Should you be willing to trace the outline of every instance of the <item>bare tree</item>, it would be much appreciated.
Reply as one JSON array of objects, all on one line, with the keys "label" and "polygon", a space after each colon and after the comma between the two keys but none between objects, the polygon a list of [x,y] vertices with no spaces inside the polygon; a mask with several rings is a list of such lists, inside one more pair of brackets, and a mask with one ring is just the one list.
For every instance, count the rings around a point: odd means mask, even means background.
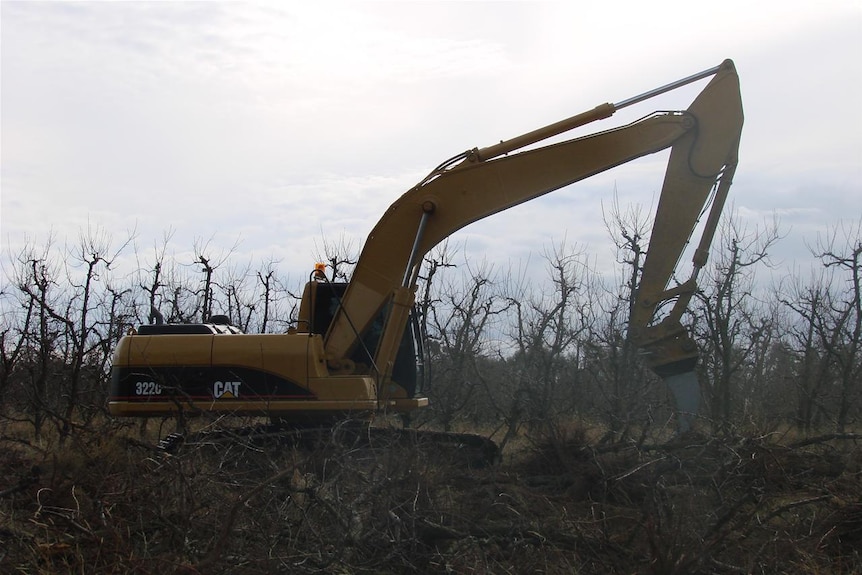
[{"label": "bare tree", "polygon": [[[161,244],[154,246],[152,263],[145,263],[138,260],[138,287],[146,293],[147,301],[145,317],[149,323],[162,323],[166,320],[160,309],[163,299],[162,288],[167,287],[164,283],[165,268],[167,260],[167,249],[175,233],[171,228],[164,232]],[[136,246],[135,252],[138,256],[139,252]],[[143,275],[146,270],[146,276]]]},{"label": "bare tree", "polygon": [[328,264],[331,272],[331,281],[348,281],[358,260],[357,250],[352,241],[341,235],[337,241],[330,241],[324,238],[322,249],[318,247],[318,253],[317,258],[319,262]]},{"label": "bare tree", "polygon": [[217,309],[230,319],[232,323],[247,332],[252,321],[256,314],[258,301],[257,286],[251,271],[251,261],[240,265],[229,264],[218,281],[213,280],[212,285],[219,290],[214,294],[211,303],[211,318],[213,309]]},{"label": "bare tree", "polygon": [[203,275],[201,287],[195,292],[199,302],[197,309],[201,321],[208,321],[213,314],[215,281],[214,276],[216,270],[229,261],[238,246],[238,239],[230,249],[222,250],[217,257],[209,256],[211,239],[204,242],[196,239],[194,248],[195,258],[195,264],[200,264],[200,271]]},{"label": "bare tree", "polygon": [[8,387],[13,375],[19,367],[19,361],[26,354],[28,337],[36,308],[35,299],[27,297],[17,301],[12,290],[7,288],[0,291],[0,335],[0,405],[1,407],[8,397]]},{"label": "bare tree", "polygon": [[830,356],[826,353],[821,337],[826,334],[824,314],[829,307],[827,303],[831,298],[828,282],[825,276],[825,270],[821,269],[819,274],[813,276],[806,285],[800,281],[791,284],[788,293],[779,295],[779,301],[797,316],[791,323],[788,335],[795,362],[793,377],[796,398],[795,421],[799,430],[808,433],[812,431],[816,415],[823,410],[823,403],[830,379]]},{"label": "bare tree", "polygon": [[93,313],[101,303],[101,282],[105,280],[115,259],[131,242],[133,238],[132,234],[116,248],[112,246],[112,239],[103,228],[89,226],[86,230],[80,231],[78,244],[69,249],[67,259],[69,283],[73,290],[65,314],[65,323],[67,330],[67,337],[71,345],[65,360],[69,366],[69,373],[63,380],[63,394],[66,399],[61,418],[61,439],[69,434],[74,412],[79,405],[83,373],[87,356],[95,349],[103,349],[102,344],[99,340]]},{"label": "bare tree", "polygon": [[34,243],[29,243],[20,250],[16,257],[13,281],[22,299],[21,304],[33,320],[25,323],[27,330],[21,334],[25,341],[22,350],[22,384],[25,401],[24,408],[28,414],[37,440],[41,435],[43,426],[50,413],[56,409],[56,394],[49,396],[49,382],[56,382],[59,371],[54,353],[61,341],[61,336],[71,328],[71,322],[63,314],[65,303],[58,287],[60,268],[53,253],[54,236],[50,235],[40,251]]},{"label": "bare tree", "polygon": [[[432,402],[435,419],[449,431],[457,418],[470,411],[477,421],[480,402],[476,400],[481,388],[475,372],[476,361],[487,354],[488,332],[496,317],[505,311],[505,302],[496,292],[496,277],[492,266],[483,263],[475,268],[465,263],[464,273],[454,279],[449,274],[446,279],[438,277],[433,298],[426,289],[419,305],[425,324],[432,381],[429,392]],[[425,285],[428,289],[438,270],[452,266],[448,254],[444,250],[436,253],[438,257],[426,260]]]},{"label": "bare tree", "polygon": [[755,275],[759,265],[769,265],[769,251],[780,238],[778,222],[774,220],[761,229],[750,230],[741,223],[737,214],[733,213],[723,221],[720,230],[720,245],[711,262],[708,277],[701,281],[702,289],[696,294],[699,304],[696,309],[704,345],[705,369],[708,375],[707,392],[712,424],[717,431],[727,432],[732,424],[738,385],[736,378],[755,351],[758,340],[769,320],[757,308]]},{"label": "bare tree", "polygon": [[275,269],[275,262],[270,259],[263,267],[255,273],[262,289],[261,297],[262,303],[261,317],[258,331],[261,333],[267,333],[270,320],[271,306],[276,298],[279,287]]},{"label": "bare tree", "polygon": [[506,439],[512,438],[523,421],[548,430],[558,422],[562,414],[568,414],[575,410],[579,385],[577,380],[583,355],[583,340],[591,328],[593,304],[592,275],[582,252],[564,242],[545,254],[551,289],[546,291],[534,291],[522,281],[514,285],[508,299],[514,317],[510,336],[514,353],[508,362],[509,376],[512,380],[513,389],[508,409],[504,416],[508,427]]},{"label": "bare tree", "polygon": [[615,191],[614,200],[608,211],[603,211],[603,218],[608,234],[614,245],[619,276],[617,289],[605,291],[605,297],[596,300],[600,313],[594,322],[589,341],[589,372],[598,396],[605,399],[599,409],[610,433],[625,436],[632,421],[633,411],[637,406],[649,405],[643,398],[648,385],[655,382],[639,358],[628,323],[634,308],[650,234],[651,220],[640,206],[630,206],[623,211]]},{"label": "bare tree", "polygon": [[834,280],[845,283],[847,289],[839,290],[828,302],[827,314],[818,328],[823,346],[836,365],[839,400],[836,418],[836,429],[842,433],[848,425],[852,411],[858,411],[860,389],[862,389],[862,218],[853,225],[838,224],[824,241],[819,243],[816,255],[827,270],[834,271]]}]

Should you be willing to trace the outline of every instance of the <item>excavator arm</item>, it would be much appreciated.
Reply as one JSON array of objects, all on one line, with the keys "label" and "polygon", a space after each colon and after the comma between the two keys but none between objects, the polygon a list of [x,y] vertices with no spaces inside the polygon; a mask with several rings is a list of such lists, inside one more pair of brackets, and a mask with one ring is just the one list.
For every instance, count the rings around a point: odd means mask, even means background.
[{"label": "excavator arm", "polygon": [[[692,370],[697,350],[679,321],[696,287],[696,274],[703,267],[735,169],[743,118],[738,78],[733,62],[728,59],[719,66],[617,104],[603,104],[590,111],[488,148],[470,150],[443,164],[392,204],[368,237],[351,280],[325,338],[325,353],[330,370],[349,374],[356,366],[348,359],[370,325],[383,314],[385,321],[377,349],[372,351],[374,370],[385,382],[391,372],[397,345],[405,328],[423,255],[451,234],[473,222],[640,157],[670,148],[671,152],[630,325],[630,338],[646,351],[649,364],[661,376],[674,376]],[[628,125],[595,134],[516,153],[519,149],[612,114],[618,109],[707,76],[713,77],[687,110],[657,113]],[[669,282],[704,210],[710,210],[694,259],[691,279],[668,290]],[[656,321],[657,311],[673,299],[676,304],[661,322]]]}]

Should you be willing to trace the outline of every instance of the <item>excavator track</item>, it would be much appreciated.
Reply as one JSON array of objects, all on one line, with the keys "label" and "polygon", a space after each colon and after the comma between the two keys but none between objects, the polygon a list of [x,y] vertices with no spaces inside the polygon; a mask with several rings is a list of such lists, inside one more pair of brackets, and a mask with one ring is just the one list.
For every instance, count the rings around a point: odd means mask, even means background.
[{"label": "excavator track", "polygon": [[200,431],[188,434],[172,433],[161,439],[156,446],[159,451],[171,454],[177,453],[181,449],[196,447],[234,445],[239,444],[260,450],[293,446],[309,449],[315,449],[322,445],[336,445],[352,449],[408,449],[418,451],[426,455],[433,453],[454,464],[471,468],[479,468],[491,466],[500,462],[501,454],[498,446],[490,439],[479,434],[437,431],[408,428],[376,427],[365,424],[356,424],[318,428],[293,428],[275,424],[263,424],[251,426]]}]

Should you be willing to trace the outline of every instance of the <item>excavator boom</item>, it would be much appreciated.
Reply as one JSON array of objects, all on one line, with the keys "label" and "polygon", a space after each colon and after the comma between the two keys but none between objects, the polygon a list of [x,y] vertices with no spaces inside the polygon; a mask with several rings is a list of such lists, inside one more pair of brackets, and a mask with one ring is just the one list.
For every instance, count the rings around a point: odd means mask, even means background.
[{"label": "excavator boom", "polygon": [[[671,153],[631,327],[638,337],[655,337],[647,332],[658,306],[673,296],[664,292],[717,181],[726,184],[713,202],[713,216],[696,255],[696,269],[703,266],[736,161],[743,118],[738,79],[733,63],[728,60],[716,68],[648,93],[648,97],[711,74],[713,78],[686,111],[658,113],[627,126],[515,154],[499,156],[612,114],[615,109],[640,101],[637,97],[616,105],[604,104],[590,111],[500,144],[462,154],[460,163],[438,169],[392,204],[369,235],[342,303],[325,340],[327,358],[335,368],[341,358],[349,357],[359,337],[384,306],[396,299],[396,307],[408,307],[413,302],[403,294],[397,304],[396,290],[412,290],[422,256],[444,239],[466,225],[637,158],[669,148]],[[381,347],[375,362],[382,371],[392,351]],[[674,362],[673,352],[665,350],[666,356],[656,362]],[[403,332],[403,324],[389,327],[395,333]]]}]

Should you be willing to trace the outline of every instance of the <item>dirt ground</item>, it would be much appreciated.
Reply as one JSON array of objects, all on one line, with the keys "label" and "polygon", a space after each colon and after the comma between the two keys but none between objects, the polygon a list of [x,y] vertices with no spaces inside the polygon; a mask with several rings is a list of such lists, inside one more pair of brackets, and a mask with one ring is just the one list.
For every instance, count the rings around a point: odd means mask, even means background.
[{"label": "dirt ground", "polygon": [[597,573],[715,574],[752,573],[862,573],[862,438],[854,433],[804,438],[775,434],[717,439],[695,436],[680,441],[600,443],[580,428],[542,438],[525,438],[495,466],[471,467],[445,449],[423,446],[386,445],[360,446],[329,437],[309,445],[249,443],[241,438],[184,446],[171,455],[153,449],[152,438],[142,439],[132,426],[77,430],[61,444],[56,438],[36,442],[20,424],[0,424],[0,573],[165,574],[363,573],[552,574]]}]

